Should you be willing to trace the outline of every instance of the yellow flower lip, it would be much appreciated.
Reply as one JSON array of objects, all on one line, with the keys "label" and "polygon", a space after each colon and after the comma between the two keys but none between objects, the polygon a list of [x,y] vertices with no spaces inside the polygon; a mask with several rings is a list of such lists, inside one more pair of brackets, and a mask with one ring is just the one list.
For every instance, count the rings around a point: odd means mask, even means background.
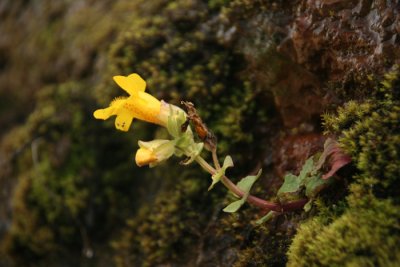
[{"label": "yellow flower lip", "polygon": [[157,162],[157,158],[154,152],[151,150],[144,148],[139,148],[137,151],[135,158],[136,164],[140,167],[145,166],[143,165],[148,165],[152,163]]},{"label": "yellow flower lip", "polygon": [[138,74],[134,73],[127,76],[114,76],[113,79],[119,86],[129,94],[129,97],[120,97],[113,100],[110,104],[110,106],[104,109],[98,109],[93,114],[96,119],[101,119],[105,120],[114,115],[116,115],[115,126],[118,130],[124,131],[128,131],[134,117],[135,118],[145,121],[161,125],[166,124],[160,120],[161,102],[150,94],[145,93],[146,83]]}]

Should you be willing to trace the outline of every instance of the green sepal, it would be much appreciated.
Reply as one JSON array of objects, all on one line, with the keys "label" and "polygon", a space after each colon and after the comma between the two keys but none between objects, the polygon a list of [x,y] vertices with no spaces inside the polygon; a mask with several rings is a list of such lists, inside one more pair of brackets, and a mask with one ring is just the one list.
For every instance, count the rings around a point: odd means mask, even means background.
[{"label": "green sepal", "polygon": [[193,143],[185,153],[185,154],[189,159],[182,163],[183,165],[187,165],[193,162],[195,159],[201,152],[204,146],[204,143]]},{"label": "green sepal", "polygon": [[167,143],[171,141],[172,140],[162,139],[155,139],[157,140],[147,141],[138,141],[138,144],[140,148],[145,148],[153,151],[154,150],[160,146]]},{"label": "green sepal", "polygon": [[247,176],[240,181],[237,185],[244,193],[243,197],[239,200],[236,201],[230,204],[222,210],[226,212],[232,213],[237,211],[246,201],[250,193],[251,188],[255,182],[260,176],[262,172],[261,168],[258,173],[255,175],[251,175]]},{"label": "green sepal", "polygon": [[155,153],[158,160],[157,162],[151,163],[149,165],[150,168],[152,168],[156,166],[163,161],[164,161],[168,159],[173,155],[174,155],[176,148],[175,146],[176,144],[175,140],[171,140],[161,145],[160,145],[154,149],[154,153]]},{"label": "green sepal", "polygon": [[169,110],[170,108],[169,113],[167,125],[167,129],[170,134],[175,138],[181,137],[182,133],[183,135],[181,126],[186,122],[186,116],[185,112],[179,109],[173,109],[172,105],[170,105]]},{"label": "green sepal", "polygon": [[225,157],[223,165],[220,170],[211,177],[212,179],[212,184],[209,186],[208,191],[210,191],[214,186],[214,185],[220,181],[222,176],[224,176],[227,168],[232,167],[234,166],[232,158],[229,155]]},{"label": "green sepal", "polygon": [[184,151],[190,146],[195,143],[194,142],[194,141],[192,132],[189,127],[189,129],[187,131],[180,136],[176,138],[175,137],[176,142],[176,146],[182,150],[183,151]]},{"label": "green sepal", "polygon": [[173,140],[155,139],[157,140],[147,141],[148,142],[143,141],[139,141],[138,144],[140,148],[144,148],[152,151],[156,154],[157,161],[149,164],[150,169],[151,168],[156,166],[163,161],[167,160],[169,158],[173,155],[174,155],[176,148],[176,142],[177,141]]},{"label": "green sepal", "polygon": [[[181,164],[186,165],[187,165],[193,162],[195,159],[201,152],[204,146],[204,143],[200,142],[201,143],[195,143],[192,130],[191,130],[189,126],[188,128],[184,133],[180,132],[178,137],[175,137],[176,146],[175,155],[179,157],[186,155],[189,159],[185,161]],[[180,125],[179,128],[180,130]]]}]

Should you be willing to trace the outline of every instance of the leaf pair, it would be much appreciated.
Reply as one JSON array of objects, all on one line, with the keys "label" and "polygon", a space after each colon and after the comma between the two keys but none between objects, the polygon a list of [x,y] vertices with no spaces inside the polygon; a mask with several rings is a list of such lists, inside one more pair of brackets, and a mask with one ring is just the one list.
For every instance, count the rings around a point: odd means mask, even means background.
[{"label": "leaf pair", "polygon": [[260,176],[262,172],[261,168],[256,175],[253,175],[247,176],[240,181],[237,185],[237,186],[244,194],[241,199],[237,200],[238,201],[233,202],[223,209],[224,212],[232,213],[235,212],[240,209],[240,208],[246,201],[250,193],[250,191],[252,187],[255,182]]},{"label": "leaf pair", "polygon": [[[237,211],[246,201],[250,193],[252,187],[256,180],[260,177],[262,170],[260,169],[257,175],[251,175],[247,176],[237,183],[237,187],[243,192],[243,197],[238,200],[233,202],[223,209],[224,212],[232,213]],[[234,166],[232,158],[228,155],[225,159],[223,165],[212,177],[212,182],[208,190],[212,190],[215,184],[219,182],[225,174],[227,168]],[[239,198],[239,196],[235,196]]]},{"label": "leaf pair", "polygon": [[322,174],[318,170],[318,164],[316,164],[314,160],[314,155],[305,162],[299,175],[287,174],[284,179],[284,182],[280,188],[277,193],[279,201],[284,203],[293,200],[301,198],[305,196],[311,200],[306,204],[305,209],[307,212],[311,207],[311,202],[319,192],[334,180],[330,178],[326,179],[322,179]]},{"label": "leaf pair", "polygon": [[218,183],[225,174],[227,168],[232,167],[234,166],[232,158],[228,155],[225,159],[223,165],[220,170],[219,170],[213,175],[212,176],[212,184],[209,186],[208,191],[209,191],[213,188],[216,183]]}]

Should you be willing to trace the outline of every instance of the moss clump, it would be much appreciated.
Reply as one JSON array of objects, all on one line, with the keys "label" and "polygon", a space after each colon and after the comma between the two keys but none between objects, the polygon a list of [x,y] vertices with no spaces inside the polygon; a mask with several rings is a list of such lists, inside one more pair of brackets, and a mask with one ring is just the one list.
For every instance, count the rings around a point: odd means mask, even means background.
[{"label": "moss clump", "polygon": [[336,214],[322,213],[304,223],[299,229],[288,252],[289,260],[288,266],[398,266],[400,261],[399,194],[400,160],[399,156],[400,146],[400,130],[399,126],[400,102],[398,93],[400,83],[398,70],[396,69],[386,75],[380,86],[373,90],[370,98],[360,103],[351,101],[338,110],[338,115],[325,115],[325,126],[328,133],[336,135],[342,148],[352,157],[354,164],[357,168],[357,173],[351,178],[350,193],[347,199],[348,206],[342,214]]},{"label": "moss clump", "polygon": [[336,116],[329,115],[325,116],[325,125],[328,132],[339,136],[339,142],[344,150],[351,156],[356,166],[362,175],[358,176],[359,182],[368,183],[375,188],[375,193],[382,197],[394,197],[398,198],[399,193],[400,161],[400,128],[399,124],[400,116],[400,99],[397,94],[400,88],[400,81],[398,71],[396,70],[386,74],[381,86],[375,91],[376,97],[365,101],[361,103],[350,101],[343,108],[339,108],[338,115]]},{"label": "moss clump", "polygon": [[136,216],[127,220],[127,225],[121,232],[120,238],[111,244],[115,250],[115,261],[118,266],[152,266],[170,262],[183,263],[194,260],[193,254],[197,247],[195,240],[200,238],[199,234],[206,223],[205,219],[208,212],[208,205],[213,205],[204,201],[205,194],[207,186],[206,179],[202,179],[193,173],[187,172],[184,175],[180,174],[179,180],[172,184],[165,184],[166,188],[159,192],[155,198],[142,207]]},{"label": "moss clump", "polygon": [[240,249],[237,253],[237,258],[233,265],[234,267],[267,266],[284,266],[287,261],[286,252],[291,242],[292,233],[273,228],[273,225],[270,225],[267,227],[255,227],[248,235],[248,240],[242,242]]},{"label": "moss clump", "polygon": [[399,240],[400,230],[399,225],[400,215],[398,206],[394,205],[389,200],[381,201],[372,197],[362,205],[353,205],[342,215],[332,221],[325,221],[320,217],[313,218],[305,223],[299,228],[299,232],[294,238],[288,254],[289,259],[288,266],[397,266],[400,262],[400,238]]},{"label": "moss clump", "polygon": [[[17,264],[25,266],[37,266],[61,258],[73,265],[78,264],[80,254],[92,249],[92,242],[103,239],[107,235],[99,234],[113,228],[133,207],[128,207],[127,202],[131,202],[135,191],[130,185],[135,181],[130,174],[131,162],[124,157],[102,153],[110,143],[104,141],[115,135],[115,131],[100,130],[101,125],[92,120],[93,103],[90,99],[84,84],[71,82],[57,86],[50,86],[40,91],[37,97],[37,107],[27,120],[26,124],[17,130],[26,134],[28,143],[15,161],[18,182],[13,201],[13,218],[11,230],[7,233],[3,247],[7,254],[11,256]],[[123,150],[126,156],[132,153],[125,145],[114,143],[113,148]],[[12,133],[8,138],[8,144],[14,144]],[[15,145],[17,150],[20,135],[16,135]],[[76,256],[68,257],[68,252]],[[110,175],[117,178],[110,180]]]}]

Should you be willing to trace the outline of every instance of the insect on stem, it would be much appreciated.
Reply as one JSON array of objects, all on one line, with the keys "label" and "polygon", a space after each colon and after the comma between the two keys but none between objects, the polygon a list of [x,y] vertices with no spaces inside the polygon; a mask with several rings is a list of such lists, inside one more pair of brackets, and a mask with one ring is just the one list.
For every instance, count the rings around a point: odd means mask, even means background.
[{"label": "insect on stem", "polygon": [[196,109],[194,108],[194,104],[190,102],[186,101],[181,101],[181,104],[184,105],[184,106],[187,111],[187,120],[182,126],[182,130],[187,128],[187,127],[190,121],[193,125],[196,133],[200,139],[201,139],[204,144],[204,146],[208,151],[212,151],[216,149],[217,143],[217,139],[215,135],[211,132],[198,114]]}]

